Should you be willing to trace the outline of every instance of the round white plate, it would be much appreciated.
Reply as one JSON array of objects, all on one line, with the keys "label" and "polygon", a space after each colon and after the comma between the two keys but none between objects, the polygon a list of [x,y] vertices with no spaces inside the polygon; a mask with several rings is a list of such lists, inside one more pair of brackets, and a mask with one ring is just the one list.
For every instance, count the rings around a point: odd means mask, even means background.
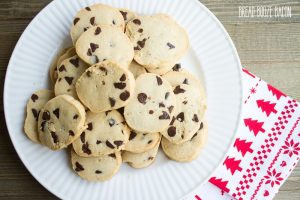
[{"label": "round white plate", "polygon": [[[122,199],[126,200],[139,199],[147,200],[160,199],[180,199],[206,180],[221,162],[233,139],[240,118],[242,97],[241,64],[235,48],[229,36],[217,18],[204,6],[196,0],[76,0],[56,0],[51,3],[38,14],[26,29],[19,40],[11,57],[6,75],[4,93],[4,103],[6,122],[14,146],[21,159],[29,171],[44,187],[57,196],[64,199]],[[26,103],[32,93],[36,90],[50,87],[48,72],[50,64],[60,49],[71,44],[69,33],[69,29],[75,14],[79,9],[97,2],[101,2],[117,7],[127,8],[142,14],[167,13],[177,20],[189,33],[191,47],[188,53],[180,63],[191,71],[203,81],[207,92],[208,108],[206,116],[209,127],[209,133],[208,142],[200,157],[195,161],[188,163],[179,163],[169,160],[160,152],[155,163],[146,169],[133,169],[123,164],[118,174],[109,181],[101,183],[88,182],[82,179],[71,170],[69,156],[66,150],[54,152],[40,145],[32,143],[24,134],[23,127]]]}]

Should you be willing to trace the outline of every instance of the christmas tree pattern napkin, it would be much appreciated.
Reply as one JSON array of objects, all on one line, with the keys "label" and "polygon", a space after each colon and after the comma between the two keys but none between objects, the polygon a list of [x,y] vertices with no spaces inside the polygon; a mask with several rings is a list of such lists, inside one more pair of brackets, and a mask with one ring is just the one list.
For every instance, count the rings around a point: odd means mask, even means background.
[{"label": "christmas tree pattern napkin", "polygon": [[244,104],[242,117],[235,140],[222,163],[212,175],[207,182],[198,187],[183,199],[190,200],[215,200],[224,199],[253,200],[270,199],[274,198],[280,187],[288,177],[296,165],[299,160],[300,154],[300,108],[299,103],[265,82],[245,69],[243,69],[244,94],[243,98]]}]

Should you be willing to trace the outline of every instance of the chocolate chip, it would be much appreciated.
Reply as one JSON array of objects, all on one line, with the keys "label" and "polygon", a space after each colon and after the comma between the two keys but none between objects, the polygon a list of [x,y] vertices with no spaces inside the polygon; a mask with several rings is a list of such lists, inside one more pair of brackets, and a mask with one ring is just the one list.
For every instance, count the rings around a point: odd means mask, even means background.
[{"label": "chocolate chip", "polygon": [[99,45],[94,43],[90,43],[90,47],[92,52],[95,52],[96,49],[99,48]]},{"label": "chocolate chip", "polygon": [[119,96],[122,101],[125,101],[130,97],[130,93],[126,90],[119,95],[121,96]]},{"label": "chocolate chip", "polygon": [[42,115],[42,119],[47,121],[50,120],[50,115],[49,111],[44,111]]},{"label": "chocolate chip", "polygon": [[33,115],[35,119],[38,119],[39,112],[35,109],[33,107],[31,110]]},{"label": "chocolate chip", "polygon": [[114,143],[117,147],[117,148],[123,144],[123,141],[119,140],[115,140],[117,141],[114,141]]},{"label": "chocolate chip", "polygon": [[86,74],[88,77],[91,77],[91,72],[89,71],[87,71]]},{"label": "chocolate chip", "polygon": [[73,117],[73,119],[77,119],[79,117],[76,113]]},{"label": "chocolate chip", "polygon": [[124,89],[126,87],[126,83],[118,82],[116,83],[114,83],[114,87],[118,89]]},{"label": "chocolate chip", "polygon": [[87,54],[88,56],[92,56],[92,52],[90,48],[89,48],[87,52]]},{"label": "chocolate chip", "polygon": [[173,111],[174,107],[175,106],[169,106],[168,109],[169,113],[171,113]]},{"label": "chocolate chip", "polygon": [[105,73],[106,76],[108,72],[106,68],[102,67],[99,67],[100,70]]},{"label": "chocolate chip", "polygon": [[149,140],[148,143],[149,144],[153,142],[152,140]]},{"label": "chocolate chip", "polygon": [[59,120],[60,113],[60,109],[58,108],[54,110],[53,113]]},{"label": "chocolate chip", "polygon": [[126,79],[126,75],[124,74],[123,73],[119,80],[121,81],[125,81]]},{"label": "chocolate chip", "polygon": [[189,84],[188,81],[189,80],[185,78],[183,82],[183,84]]},{"label": "chocolate chip", "polygon": [[102,143],[99,139],[98,141],[97,139],[96,144],[98,144]]},{"label": "chocolate chip", "polygon": [[195,113],[192,119],[192,121],[196,122],[200,122],[199,121],[198,117]]},{"label": "chocolate chip", "polygon": [[82,30],[84,30],[84,32],[88,30],[89,28],[90,27],[86,27]]},{"label": "chocolate chip", "polygon": [[153,114],[155,112],[153,110],[149,110],[149,114]]},{"label": "chocolate chip", "polygon": [[184,135],[181,135],[181,138],[184,139]]},{"label": "chocolate chip", "polygon": [[162,111],[162,115],[159,116],[159,119],[162,120],[166,119],[170,119],[170,117],[168,113],[164,111]]},{"label": "chocolate chip", "polygon": [[167,132],[170,137],[174,137],[176,134],[176,127],[172,126],[168,128]]},{"label": "chocolate chip", "polygon": [[181,64],[177,63],[179,64],[175,64],[172,69],[174,71],[179,71],[180,68],[181,70]]},{"label": "chocolate chip", "polygon": [[108,122],[111,128],[115,123],[115,120],[111,118],[111,119],[108,120]]},{"label": "chocolate chip", "polygon": [[184,114],[185,113],[181,112],[177,115],[176,119],[180,122],[183,122],[184,120]]},{"label": "chocolate chip", "polygon": [[137,25],[141,25],[141,21],[138,19],[134,19],[132,22]]},{"label": "chocolate chip", "polygon": [[133,131],[130,132],[129,141],[133,139],[137,136],[137,133]]},{"label": "chocolate chip", "polygon": [[91,17],[93,18],[90,18],[90,23],[91,25],[95,25],[95,17]]},{"label": "chocolate chip", "polygon": [[110,114],[111,110],[107,110],[109,111],[105,111],[105,115],[107,116],[109,112]]},{"label": "chocolate chip", "polygon": [[127,21],[127,12],[124,11],[120,11],[120,12],[122,15],[125,21],[126,19]]},{"label": "chocolate chip", "polygon": [[80,19],[81,18],[76,18],[73,20],[73,24],[76,25],[77,23]]},{"label": "chocolate chip", "polygon": [[165,95],[165,99],[167,99],[168,98],[170,93],[168,92],[166,92]]},{"label": "chocolate chip", "polygon": [[101,33],[101,28],[99,27],[97,27],[94,34],[97,35]]},{"label": "chocolate chip", "polygon": [[186,105],[188,101],[186,100],[182,102],[185,106]]},{"label": "chocolate chip", "polygon": [[69,130],[69,135],[71,136],[75,136],[74,132],[71,130]]},{"label": "chocolate chip", "polygon": [[146,40],[146,38],[145,38],[142,40],[137,42],[137,44],[140,48],[144,48]]},{"label": "chocolate chip", "polygon": [[71,85],[74,78],[75,77],[66,77],[68,76],[64,77],[68,84]]},{"label": "chocolate chip", "polygon": [[91,154],[91,150],[89,149],[89,145],[87,141],[86,143],[82,145],[82,151],[87,154],[90,155]]},{"label": "chocolate chip", "polygon": [[98,63],[99,61],[99,59],[97,55],[93,55],[91,58],[93,63]]},{"label": "chocolate chip", "polygon": [[114,98],[109,97],[110,106],[113,107],[114,107],[115,103],[116,102]]},{"label": "chocolate chip", "polygon": [[147,160],[153,160],[155,158],[151,156],[147,158],[149,159]]},{"label": "chocolate chip", "polygon": [[172,126],[175,121],[175,117],[173,116],[171,121],[170,124],[170,126],[171,124]]},{"label": "chocolate chip", "polygon": [[114,26],[116,24],[114,20],[113,19],[112,23]]},{"label": "chocolate chip", "polygon": [[59,78],[58,81],[59,82],[63,79]]},{"label": "chocolate chip", "polygon": [[107,146],[112,149],[116,148],[112,145],[114,144],[112,144],[107,140],[106,142],[106,146]]},{"label": "chocolate chip", "polygon": [[82,165],[80,163],[76,162],[75,163],[75,167],[76,165],[75,171],[79,172],[77,171],[83,171],[84,169]]},{"label": "chocolate chip", "polygon": [[176,86],[174,90],[173,89],[174,94],[184,93],[186,91],[184,89],[180,88],[180,85]]},{"label": "chocolate chip", "polygon": [[110,153],[112,154],[107,155],[113,158],[117,158],[116,157],[115,153]]},{"label": "chocolate chip", "polygon": [[198,133],[196,133],[192,136],[191,140],[192,140],[196,137]]},{"label": "chocolate chip", "polygon": [[162,85],[162,81],[163,82],[161,78],[157,76],[156,75],[157,83],[158,85]]},{"label": "chocolate chip", "polygon": [[203,127],[203,122],[201,122],[199,130],[201,130]]},{"label": "chocolate chip", "polygon": [[58,70],[60,71],[58,72],[67,71],[64,65],[61,65]]},{"label": "chocolate chip", "polygon": [[32,101],[34,102],[39,98],[38,95],[34,94],[32,94],[31,97]]},{"label": "chocolate chip", "polygon": [[168,42],[167,45],[169,48],[170,49],[172,49],[176,47],[172,44]]},{"label": "chocolate chip", "polygon": [[86,124],[88,125],[87,130],[91,131],[93,129],[93,125],[91,121],[90,123]]},{"label": "chocolate chip", "polygon": [[96,170],[95,173],[97,174],[101,174],[103,172],[99,170]]},{"label": "chocolate chip", "polygon": [[135,48],[134,46],[134,50],[141,50],[140,47],[136,46]]},{"label": "chocolate chip", "polygon": [[165,106],[161,101],[159,104],[159,107],[165,107]]},{"label": "chocolate chip", "polygon": [[84,8],[88,11],[91,11],[90,7],[86,7]]},{"label": "chocolate chip", "polygon": [[54,143],[57,143],[58,141],[58,137],[56,133],[57,132],[51,131],[51,136],[53,140]]},{"label": "chocolate chip", "polygon": [[105,85],[105,81],[102,81],[102,85]]},{"label": "chocolate chip", "polygon": [[146,104],[147,96],[145,93],[139,93],[137,97],[138,101],[143,104]]},{"label": "chocolate chip", "polygon": [[85,132],[82,132],[81,136],[80,134],[80,139],[82,143],[85,143]]},{"label": "chocolate chip", "polygon": [[142,33],[143,31],[143,29],[141,28],[137,30],[139,31],[137,32]]},{"label": "chocolate chip", "polygon": [[41,129],[44,133],[44,129],[47,121],[42,121],[41,124]]}]

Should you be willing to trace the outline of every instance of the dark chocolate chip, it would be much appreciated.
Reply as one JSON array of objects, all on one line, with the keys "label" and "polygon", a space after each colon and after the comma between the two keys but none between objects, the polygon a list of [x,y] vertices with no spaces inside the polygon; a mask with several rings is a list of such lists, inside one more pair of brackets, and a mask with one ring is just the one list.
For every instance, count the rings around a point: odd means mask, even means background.
[{"label": "dark chocolate chip", "polygon": [[148,143],[149,144],[153,142],[152,140],[149,140]]},{"label": "dark chocolate chip", "polygon": [[48,121],[46,120],[50,120],[50,115],[49,111],[44,111],[42,115],[42,119]]},{"label": "dark chocolate chip", "polygon": [[69,135],[71,136],[75,136],[74,132],[71,130],[69,130]]},{"label": "dark chocolate chip", "polygon": [[106,68],[102,67],[99,67],[100,70],[105,73],[106,76],[108,72]]},{"label": "dark chocolate chip", "polygon": [[61,65],[58,70],[61,72],[63,71],[67,71],[64,65]]},{"label": "dark chocolate chip", "polygon": [[86,74],[88,77],[91,77],[91,72],[89,71],[87,71]]},{"label": "dark chocolate chip", "polygon": [[84,8],[88,11],[91,11],[90,7],[86,7]]},{"label": "dark chocolate chip", "polygon": [[159,107],[165,107],[165,104],[161,102],[159,103]]},{"label": "dark chocolate chip", "polygon": [[34,94],[32,94],[31,97],[32,101],[34,102],[39,98],[38,95]]},{"label": "dark chocolate chip", "polygon": [[118,82],[116,83],[114,83],[114,87],[118,89],[124,89],[126,87],[126,83]]},{"label": "dark chocolate chip", "polygon": [[137,42],[137,44],[140,48],[144,48],[146,40],[146,38],[145,38],[142,40]]},{"label": "dark chocolate chip", "polygon": [[171,93],[167,92],[165,94],[165,98],[166,100],[169,96],[170,94]]},{"label": "dark chocolate chip", "polygon": [[105,115],[107,116],[109,112],[110,114],[111,110],[107,110],[109,111],[105,111]]},{"label": "dark chocolate chip", "polygon": [[75,77],[66,77],[68,76],[64,77],[68,84],[71,85],[74,78]]},{"label": "dark chocolate chip", "polygon": [[136,46],[135,48],[134,46],[134,50],[141,50],[140,47]]},{"label": "dark chocolate chip", "polygon": [[93,57],[92,58],[94,63],[98,63],[99,61],[99,59],[97,55],[93,55]]},{"label": "dark chocolate chip", "polygon": [[147,158],[149,159],[147,160],[153,160],[155,158],[151,156]]},{"label": "dark chocolate chip", "polygon": [[176,86],[174,90],[173,89],[174,94],[184,93],[186,91],[184,89],[180,88],[180,85]]},{"label": "dark chocolate chip", "polygon": [[137,30],[139,31],[137,32],[142,33],[143,31],[143,29],[141,28]]},{"label": "dark chocolate chip", "polygon": [[175,106],[169,106],[168,109],[169,113],[171,113],[173,111],[174,107]]},{"label": "dark chocolate chip", "polygon": [[97,139],[96,144],[98,144],[102,143],[99,139],[98,141]]},{"label": "dark chocolate chip", "polygon": [[61,82],[62,79],[60,78],[59,77],[58,82]]},{"label": "dark chocolate chip", "polygon": [[116,157],[115,153],[110,153],[112,154],[107,155],[113,158],[117,158]]},{"label": "dark chocolate chip", "polygon": [[153,110],[149,110],[149,114],[153,114],[155,112]]},{"label": "dark chocolate chip", "polygon": [[114,20],[113,19],[112,23],[114,26],[116,24]]},{"label": "dark chocolate chip", "polygon": [[111,118],[111,119],[108,120],[108,122],[110,126],[110,127],[114,126],[115,122],[115,120]]},{"label": "dark chocolate chip", "polygon": [[138,101],[143,104],[146,104],[147,96],[145,93],[139,93],[137,97]]},{"label": "dark chocolate chip", "polygon": [[35,109],[33,107],[31,110],[33,115],[35,119],[38,119],[39,112]]},{"label": "dark chocolate chip", "polygon": [[114,98],[109,97],[110,106],[113,107],[114,107],[115,103],[116,102]]},{"label": "dark chocolate chip", "polygon": [[186,100],[181,103],[186,104],[187,104],[188,101]]},{"label": "dark chocolate chip", "polygon": [[174,71],[179,71],[181,68],[181,64],[177,63],[179,64],[175,64],[172,69]]},{"label": "dark chocolate chip", "polygon": [[83,167],[80,163],[76,162],[75,163],[75,167],[76,165],[75,171],[80,172],[78,171],[82,171],[85,169]]},{"label": "dark chocolate chip", "polygon": [[77,23],[80,19],[81,18],[76,18],[73,20],[73,24],[76,25]]},{"label": "dark chocolate chip", "polygon": [[184,135],[181,135],[181,138],[184,139]]},{"label": "dark chocolate chip", "polygon": [[86,124],[88,125],[87,130],[91,131],[93,129],[93,125],[91,121],[90,123]]},{"label": "dark chocolate chip", "polygon": [[185,113],[181,112],[177,115],[176,119],[180,122],[183,122],[184,120],[184,114]]},{"label": "dark chocolate chip", "polygon": [[169,48],[170,49],[172,49],[176,47],[172,44],[168,42],[167,45]]},{"label": "dark chocolate chip", "polygon": [[44,133],[44,129],[47,121],[42,121],[41,124],[41,129]]},{"label": "dark chocolate chip", "polygon": [[126,79],[126,75],[124,74],[123,73],[119,80],[121,81],[125,81]]},{"label": "dark chocolate chip", "polygon": [[163,82],[161,78],[157,76],[156,75],[157,83],[158,85],[162,85]]},{"label": "dark chocolate chip", "polygon": [[126,19],[127,21],[127,12],[124,11],[120,11],[120,12],[122,15],[125,21]]},{"label": "dark chocolate chip", "polygon": [[88,56],[92,56],[92,52],[90,48],[89,48],[87,52],[87,54]]},{"label": "dark chocolate chip", "polygon": [[192,121],[196,122],[200,122],[199,121],[198,117],[195,113],[192,119]]},{"label": "dark chocolate chip", "polygon": [[90,23],[91,25],[95,25],[95,17],[91,17],[93,18],[90,18]]},{"label": "dark chocolate chip", "polygon": [[99,48],[99,45],[94,43],[90,43],[90,47],[92,52],[95,52],[96,49]]},{"label": "dark chocolate chip", "polygon": [[175,117],[173,116],[171,121],[170,124],[170,126],[171,124],[172,126],[175,121]]},{"label": "dark chocolate chip", "polygon": [[117,147],[117,148],[123,144],[123,141],[119,140],[115,140],[117,141],[114,141],[114,143]]},{"label": "dark chocolate chip", "polygon": [[112,145],[114,144],[112,144],[107,140],[106,142],[106,146],[107,146],[112,149],[116,148]]},{"label": "dark chocolate chip", "polygon": [[99,27],[97,27],[94,34],[97,35],[101,33],[101,28]]},{"label": "dark chocolate chip", "polygon": [[166,119],[170,119],[170,117],[168,113],[164,111],[162,111],[162,115],[159,116],[159,119],[162,120]]},{"label": "dark chocolate chip", "polygon": [[119,97],[122,101],[126,101],[130,96],[130,93],[126,90],[120,94]]},{"label": "dark chocolate chip", "polygon": [[188,81],[189,80],[185,78],[183,82],[183,84],[189,84]]},{"label": "dark chocolate chip", "polygon": [[199,130],[201,130],[203,127],[203,122],[201,122]]},{"label": "dark chocolate chip", "polygon": [[137,25],[141,25],[141,21],[138,19],[134,19],[132,22]]},{"label": "dark chocolate chip", "polygon": [[54,143],[57,143],[58,141],[58,137],[56,133],[57,132],[51,131],[51,136],[53,140]]},{"label": "dark chocolate chip", "polygon": [[101,174],[103,172],[99,170],[96,170],[95,173],[97,174]]},{"label": "dark chocolate chip", "polygon": [[60,109],[58,108],[54,110],[53,113],[59,120],[60,113]]},{"label": "dark chocolate chip", "polygon": [[176,127],[172,126],[168,128],[167,132],[170,137],[174,137],[176,134]]},{"label": "dark chocolate chip", "polygon": [[75,114],[73,117],[73,119],[76,119],[80,116],[76,114]]},{"label": "dark chocolate chip", "polygon": [[192,136],[191,140],[192,140],[196,137],[198,133],[197,132]]},{"label": "dark chocolate chip", "polygon": [[89,28],[90,27],[86,27],[82,30],[84,30],[84,32],[88,30]]},{"label": "dark chocolate chip", "polygon": [[87,141],[86,143],[82,145],[82,151],[87,154],[90,155],[91,154],[91,150],[89,149],[89,145]]},{"label": "dark chocolate chip", "polygon": [[85,132],[82,132],[81,136],[80,134],[80,139],[82,143],[85,143]]},{"label": "dark chocolate chip", "polygon": [[129,141],[133,139],[137,136],[137,133],[133,131],[130,132]]}]

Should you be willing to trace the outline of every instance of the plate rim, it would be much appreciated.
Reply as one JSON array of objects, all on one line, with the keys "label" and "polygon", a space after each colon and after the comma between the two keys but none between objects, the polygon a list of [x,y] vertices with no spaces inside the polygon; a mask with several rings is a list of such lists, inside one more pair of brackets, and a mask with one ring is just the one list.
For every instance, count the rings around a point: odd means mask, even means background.
[{"label": "plate rim", "polygon": [[[66,196],[61,196],[62,194],[60,192],[54,191],[54,189],[45,185],[30,169],[29,164],[24,157],[21,156],[20,151],[17,147],[16,141],[14,137],[11,133],[12,128],[8,122],[8,118],[6,108],[8,103],[6,99],[8,98],[7,86],[8,78],[12,68],[12,61],[16,53],[16,51],[22,43],[26,34],[33,25],[35,21],[37,21],[39,16],[43,14],[44,11],[60,0],[54,0],[49,3],[43,8],[33,18],[26,27],[19,38],[11,54],[9,61],[7,65],[4,83],[3,92],[3,104],[4,116],[7,129],[10,139],[17,154],[20,159],[28,171],[34,179],[38,181],[44,188],[50,192],[55,196],[62,199]],[[219,167],[226,156],[228,151],[229,151],[233,144],[237,134],[237,130],[241,122],[241,118],[243,110],[243,97],[244,85],[242,77],[242,65],[236,48],[229,34],[223,25],[215,15],[202,3],[198,0],[184,0],[187,1],[193,1],[210,15],[217,24],[221,30],[233,51],[234,57],[237,62],[238,67],[238,71],[240,86],[240,94],[241,98],[239,102],[239,112],[237,117],[237,121],[234,129],[234,133],[232,136],[232,141],[228,145],[224,154],[218,165],[215,168],[199,185],[192,189],[181,197],[178,199],[181,199],[186,196],[199,187],[208,181],[211,176]],[[101,3],[100,1],[95,3]]]}]

